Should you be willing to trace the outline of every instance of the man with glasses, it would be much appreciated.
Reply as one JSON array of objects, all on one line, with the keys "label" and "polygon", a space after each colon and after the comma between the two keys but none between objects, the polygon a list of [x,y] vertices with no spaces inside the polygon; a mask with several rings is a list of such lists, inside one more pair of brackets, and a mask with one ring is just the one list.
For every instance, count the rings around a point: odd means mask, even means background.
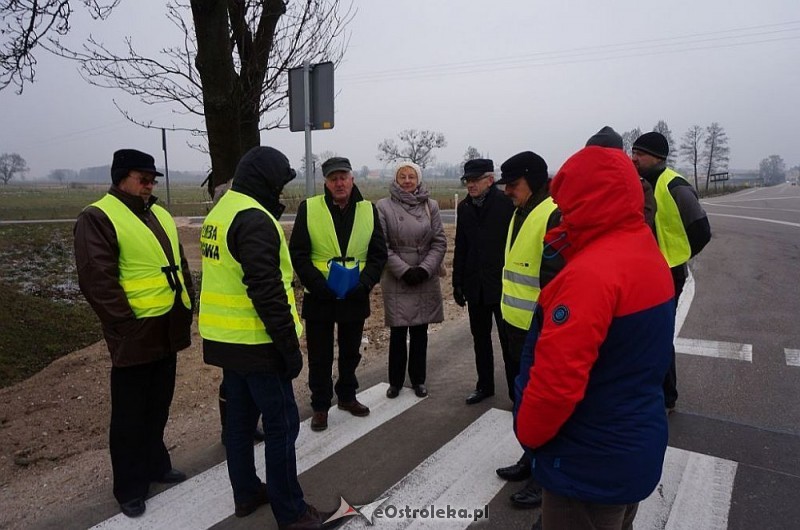
[{"label": "man with glasses", "polygon": [[[328,428],[328,413],[334,392],[338,398],[338,408],[357,416],[367,416],[371,410],[356,399],[358,384],[355,372],[361,358],[360,350],[365,320],[370,314],[369,293],[379,280],[387,258],[387,248],[375,205],[365,200],[353,181],[352,167],[348,158],[332,157],[322,164],[325,186],[324,194],[308,198],[299,205],[289,244],[292,264],[304,288],[302,315],[305,321],[309,366],[309,385],[313,412],[311,427],[312,431],[322,431]],[[357,283],[342,295],[337,295],[328,284],[329,272],[335,266],[359,269]],[[338,379],[334,387],[332,380],[332,368],[334,356],[334,327],[336,327],[339,348],[338,365]]]},{"label": "man with glasses", "polygon": [[513,202],[494,185],[494,170],[493,161],[489,159],[473,159],[464,164],[464,175],[461,180],[467,189],[468,196],[458,204],[452,281],[454,298],[459,307],[467,306],[471,333],[473,338],[476,368],[478,377],[475,389],[465,398],[468,405],[476,404],[495,394],[493,348],[491,335],[493,317],[496,323],[504,360],[508,355],[508,346],[500,308],[505,238],[514,210]]},{"label": "man with glasses", "polygon": [[86,208],[78,217],[74,230],[75,255],[80,288],[100,320],[112,361],[110,382],[111,416],[109,441],[113,473],[113,491],[123,513],[129,517],[138,517],[145,512],[145,500],[150,482],[175,483],[186,479],[186,474],[172,468],[170,457],[162,439],[174,391],[177,352],[189,346],[194,295],[191,277],[174,221],[168,212],[156,204],[157,198],[152,195],[158,173],[151,155],[132,149],[122,149],[114,153],[111,169],[112,185],[105,196]]}]

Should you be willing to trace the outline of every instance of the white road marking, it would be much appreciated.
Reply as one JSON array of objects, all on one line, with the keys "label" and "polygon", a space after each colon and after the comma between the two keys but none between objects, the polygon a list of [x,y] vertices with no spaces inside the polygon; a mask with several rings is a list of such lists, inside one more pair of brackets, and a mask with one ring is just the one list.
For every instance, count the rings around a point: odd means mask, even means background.
[{"label": "white road marking", "polygon": [[796,349],[790,349],[786,348],[785,351],[786,364],[789,366],[800,366],[800,350]]},{"label": "white road marking", "polygon": [[[119,514],[95,526],[98,529],[138,529],[149,528],[192,529],[207,528],[233,515],[234,503],[225,461],[208,470],[147,500],[147,508],[144,516],[134,519]],[[384,398],[388,384],[380,383],[359,394],[359,400],[371,409],[370,415],[362,418],[357,418],[334,407],[329,412],[329,427],[326,431],[315,433],[310,430],[310,418],[301,423],[296,447],[298,475],[305,471],[421,401],[410,391],[403,392],[395,399]],[[256,468],[262,478],[265,458],[263,443],[259,443],[254,448]],[[506,427],[510,431],[510,419]]]},{"label": "white road marking", "polygon": [[741,219],[746,220],[758,221],[762,222],[782,225],[796,227],[800,228],[800,223],[796,223],[784,221],[754,217],[725,214],[707,212],[707,216],[725,217]]},{"label": "white road marking", "polygon": [[721,200],[718,202],[711,202],[707,200],[699,201],[703,204],[725,204],[729,203],[750,202],[760,201],[777,200],[795,200],[800,199],[800,196],[782,197],[771,196],[767,197],[763,197],[746,199]]},{"label": "white road marking", "polygon": [[695,294],[695,281],[690,269],[688,269],[687,278],[681,295],[678,301],[675,324],[674,337],[677,338],[682,328],[689,310]]},{"label": "white road marking", "polygon": [[[397,508],[443,508],[452,507],[472,510],[484,508],[506,483],[496,475],[495,469],[517,460],[521,450],[512,429],[512,417],[510,412],[492,408],[428,458],[378,498],[388,497],[382,508],[392,505]],[[380,529],[423,528],[435,528],[460,529],[469,527],[473,520],[456,519],[388,518],[375,519],[375,526]],[[359,517],[351,520],[343,527],[350,529],[367,528],[366,520]]]},{"label": "white road marking", "polygon": [[682,353],[692,355],[752,362],[752,345],[717,341],[694,339],[676,338],[674,342],[676,353]]},{"label": "white road marking", "polygon": [[734,480],[738,466],[736,462],[674,448],[668,446],[661,481],[654,492],[640,506],[633,525],[636,530],[692,530],[696,529],[711,530],[723,530],[727,529]]}]

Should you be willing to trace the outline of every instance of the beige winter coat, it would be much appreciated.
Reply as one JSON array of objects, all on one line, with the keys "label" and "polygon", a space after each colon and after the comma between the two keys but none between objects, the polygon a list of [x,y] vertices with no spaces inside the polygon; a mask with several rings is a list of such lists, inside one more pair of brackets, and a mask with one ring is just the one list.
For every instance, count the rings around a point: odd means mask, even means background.
[{"label": "beige winter coat", "polygon": [[[427,190],[421,184],[415,194],[404,192],[394,181],[390,187],[390,197],[378,200],[377,209],[386,240],[388,252],[388,260],[381,278],[386,325],[391,327],[443,322],[444,317],[442,295],[438,272],[445,255],[447,243],[441,220],[437,201],[429,199]],[[413,266],[420,266],[428,272],[429,279],[418,285],[410,286],[400,279],[406,271]]]}]

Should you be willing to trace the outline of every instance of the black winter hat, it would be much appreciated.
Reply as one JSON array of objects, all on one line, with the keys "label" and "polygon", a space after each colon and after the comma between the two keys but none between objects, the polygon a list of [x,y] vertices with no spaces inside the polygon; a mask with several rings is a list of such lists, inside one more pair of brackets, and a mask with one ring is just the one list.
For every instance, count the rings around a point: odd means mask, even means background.
[{"label": "black winter hat", "polygon": [[486,173],[494,172],[493,160],[489,159],[474,159],[467,161],[464,165],[464,172],[462,180],[467,180],[479,178]]},{"label": "black winter hat", "polygon": [[593,146],[597,146],[609,148],[623,149],[623,139],[611,126],[605,126],[586,141],[586,147]]},{"label": "black winter hat", "polygon": [[161,172],[157,171],[154,162],[153,156],[138,150],[132,149],[121,149],[114,152],[111,168],[111,176],[113,184],[118,185],[127,175],[129,171],[136,170],[144,172],[148,172],[156,176],[164,176]]},{"label": "black winter hat", "polygon": [[641,151],[661,159],[666,159],[669,153],[669,147],[667,139],[660,133],[654,131],[645,133],[635,140],[631,149]]},{"label": "black winter hat", "polygon": [[524,177],[532,191],[538,190],[548,179],[548,169],[545,160],[537,154],[531,151],[526,151],[517,154],[506,160],[501,166],[501,178],[496,184],[505,184],[516,181],[518,179]]}]

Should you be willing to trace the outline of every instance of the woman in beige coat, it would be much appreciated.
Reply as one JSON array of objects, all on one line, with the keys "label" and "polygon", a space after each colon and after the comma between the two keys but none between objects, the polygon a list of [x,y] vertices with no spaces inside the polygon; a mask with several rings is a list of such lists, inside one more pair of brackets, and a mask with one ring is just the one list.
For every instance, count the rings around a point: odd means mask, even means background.
[{"label": "woman in beige coat", "polygon": [[[390,326],[389,365],[389,387],[387,397],[396,398],[403,385],[407,368],[412,387],[418,397],[427,397],[426,378],[427,335],[428,324],[443,322],[443,305],[439,275],[447,244],[437,202],[429,197],[427,189],[421,184],[421,170],[415,163],[403,162],[397,166],[394,180],[390,186],[390,196],[377,202],[377,209],[388,247],[388,261],[381,278],[386,326]],[[410,335],[408,350],[406,339]]]}]

